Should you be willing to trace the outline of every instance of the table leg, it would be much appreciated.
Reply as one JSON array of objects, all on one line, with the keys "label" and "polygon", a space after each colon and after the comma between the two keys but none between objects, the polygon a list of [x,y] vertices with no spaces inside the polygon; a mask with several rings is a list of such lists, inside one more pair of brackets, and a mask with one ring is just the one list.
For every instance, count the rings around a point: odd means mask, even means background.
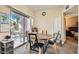
[{"label": "table leg", "polygon": [[47,50],[48,44],[49,44],[48,41],[43,52],[45,54]]}]

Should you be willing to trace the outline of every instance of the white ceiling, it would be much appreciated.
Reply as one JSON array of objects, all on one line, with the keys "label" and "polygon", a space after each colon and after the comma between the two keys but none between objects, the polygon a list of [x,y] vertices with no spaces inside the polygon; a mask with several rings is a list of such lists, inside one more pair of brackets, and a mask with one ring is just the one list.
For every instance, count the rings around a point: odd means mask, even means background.
[{"label": "white ceiling", "polygon": [[[27,5],[27,7],[33,11],[45,10],[52,9],[56,10],[59,9],[57,10],[61,9],[62,10],[63,9],[64,10],[65,5]],[[70,15],[71,14],[78,14],[78,6],[76,6],[67,11],[65,13]]]},{"label": "white ceiling", "polygon": [[28,5],[27,7],[31,9],[32,11],[45,10],[51,9],[62,8],[65,6],[63,5]]}]

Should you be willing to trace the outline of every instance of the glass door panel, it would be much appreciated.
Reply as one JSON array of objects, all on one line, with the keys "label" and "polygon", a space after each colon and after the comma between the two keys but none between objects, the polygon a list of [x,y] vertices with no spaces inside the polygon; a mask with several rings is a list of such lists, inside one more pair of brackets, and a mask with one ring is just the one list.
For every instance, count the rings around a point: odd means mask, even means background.
[{"label": "glass door panel", "polygon": [[14,41],[14,48],[18,47],[19,46],[24,43],[24,16],[21,15],[14,12],[11,12],[11,22],[10,20],[11,26],[11,34],[12,38]]}]

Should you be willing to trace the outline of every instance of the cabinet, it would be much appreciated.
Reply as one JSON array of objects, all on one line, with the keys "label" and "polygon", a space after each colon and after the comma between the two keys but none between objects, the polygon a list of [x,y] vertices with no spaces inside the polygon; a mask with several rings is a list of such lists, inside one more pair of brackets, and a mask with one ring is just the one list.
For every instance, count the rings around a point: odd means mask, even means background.
[{"label": "cabinet", "polygon": [[14,50],[13,46],[14,42],[13,40],[4,40],[0,41],[0,53],[3,54],[13,54],[13,50]]}]

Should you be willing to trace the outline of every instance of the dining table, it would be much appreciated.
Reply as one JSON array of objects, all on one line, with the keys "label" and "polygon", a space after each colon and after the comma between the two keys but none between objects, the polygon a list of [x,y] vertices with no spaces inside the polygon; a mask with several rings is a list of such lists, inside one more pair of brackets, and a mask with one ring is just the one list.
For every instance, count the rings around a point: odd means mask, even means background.
[{"label": "dining table", "polygon": [[53,41],[53,35],[51,34],[45,34],[34,32],[28,32],[28,34],[37,34],[37,39],[40,40],[45,40],[46,41],[45,46],[44,52],[45,54],[49,43],[48,42],[51,38]]}]

